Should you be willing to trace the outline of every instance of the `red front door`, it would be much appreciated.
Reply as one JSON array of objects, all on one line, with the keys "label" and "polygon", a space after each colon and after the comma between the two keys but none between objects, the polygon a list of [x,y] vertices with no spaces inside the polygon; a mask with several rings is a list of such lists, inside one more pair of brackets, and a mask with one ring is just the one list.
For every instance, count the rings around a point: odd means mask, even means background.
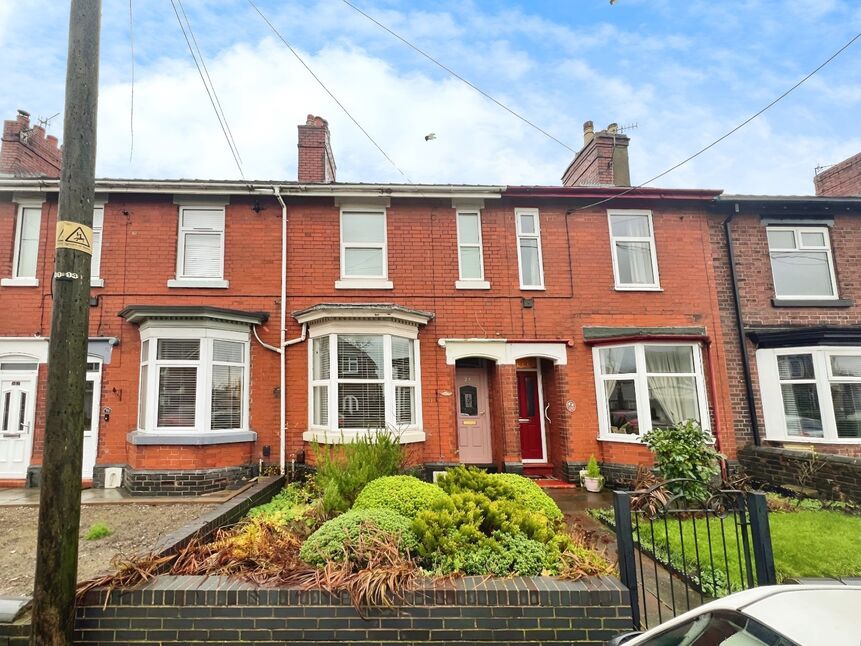
[{"label": "red front door", "polygon": [[517,375],[518,383],[519,421],[521,444],[521,456],[523,460],[545,461],[541,424],[538,385],[538,371],[518,371]]}]

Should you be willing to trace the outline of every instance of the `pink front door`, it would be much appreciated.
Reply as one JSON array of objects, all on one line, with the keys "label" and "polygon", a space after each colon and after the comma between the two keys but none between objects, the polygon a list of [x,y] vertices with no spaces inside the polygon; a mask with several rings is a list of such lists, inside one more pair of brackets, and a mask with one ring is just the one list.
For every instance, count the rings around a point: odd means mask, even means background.
[{"label": "pink front door", "polygon": [[545,461],[543,445],[538,385],[538,371],[517,371],[519,412],[519,421],[521,444],[521,456],[523,460],[540,461]]},{"label": "pink front door", "polygon": [[458,442],[460,463],[469,464],[488,464],[492,462],[491,438],[488,411],[488,401],[486,371],[482,368],[457,368],[456,373]]}]

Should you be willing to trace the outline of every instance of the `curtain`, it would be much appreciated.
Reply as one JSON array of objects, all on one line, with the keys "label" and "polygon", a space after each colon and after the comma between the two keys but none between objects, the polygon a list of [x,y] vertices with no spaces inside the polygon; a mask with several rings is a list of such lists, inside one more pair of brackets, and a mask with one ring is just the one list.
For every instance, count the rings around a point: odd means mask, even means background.
[{"label": "curtain", "polygon": [[645,348],[650,403],[653,410],[657,408],[652,417],[660,417],[660,412],[664,413],[665,420],[673,424],[692,419],[699,421],[696,380],[695,376],[653,376],[654,373],[693,373],[693,364],[692,349],[688,346],[654,346]]},{"label": "curtain", "polygon": [[617,257],[621,284],[654,284],[654,279],[651,255],[651,246],[649,242],[621,241],[616,243],[618,253]]}]

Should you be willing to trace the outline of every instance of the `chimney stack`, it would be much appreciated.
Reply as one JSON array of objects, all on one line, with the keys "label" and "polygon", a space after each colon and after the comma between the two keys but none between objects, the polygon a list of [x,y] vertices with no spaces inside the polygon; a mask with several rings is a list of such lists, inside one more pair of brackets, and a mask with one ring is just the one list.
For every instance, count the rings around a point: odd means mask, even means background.
[{"label": "chimney stack", "polygon": [[60,176],[62,153],[57,138],[50,135],[46,136],[44,128],[39,125],[30,127],[30,113],[19,109],[16,119],[3,121],[2,144],[0,151],[0,174],[24,177],[38,176],[56,178]]},{"label": "chimney stack", "polygon": [[584,142],[583,147],[575,156],[562,176],[563,186],[631,186],[628,153],[629,136],[619,133],[618,123],[610,123],[605,130],[594,132],[593,121],[588,121],[583,124]]},{"label": "chimney stack", "polygon": [[336,181],[336,167],[330,143],[330,133],[327,121],[321,117],[308,114],[305,125],[298,125],[298,182],[303,183],[332,183]]}]

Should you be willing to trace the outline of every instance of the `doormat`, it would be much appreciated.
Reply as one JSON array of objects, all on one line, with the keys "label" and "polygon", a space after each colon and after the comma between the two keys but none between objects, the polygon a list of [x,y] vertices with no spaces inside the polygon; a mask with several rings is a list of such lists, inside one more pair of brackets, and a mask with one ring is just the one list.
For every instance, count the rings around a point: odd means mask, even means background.
[{"label": "doormat", "polygon": [[576,488],[575,484],[565,482],[552,476],[542,475],[529,475],[527,477],[534,481],[539,486],[543,488]]}]

